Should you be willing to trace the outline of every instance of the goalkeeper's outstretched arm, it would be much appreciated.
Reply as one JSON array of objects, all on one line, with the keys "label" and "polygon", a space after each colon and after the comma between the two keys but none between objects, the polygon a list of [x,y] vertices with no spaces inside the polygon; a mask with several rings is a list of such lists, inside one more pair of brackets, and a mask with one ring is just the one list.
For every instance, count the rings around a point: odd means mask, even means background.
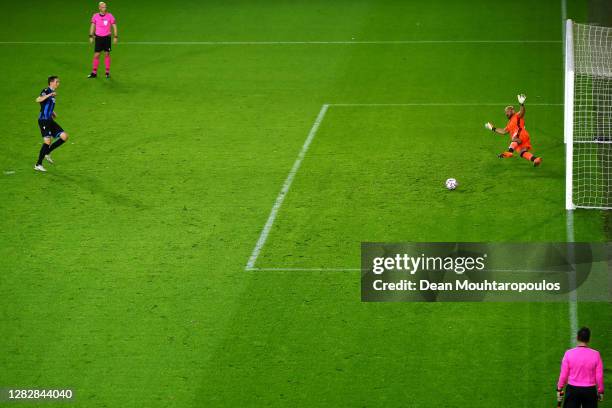
[{"label": "goalkeeper's outstretched arm", "polygon": [[495,127],[492,123],[488,122],[485,124],[485,128],[494,132],[495,133],[502,135],[505,135],[509,133],[509,131],[505,128],[500,129]]},{"label": "goalkeeper's outstretched arm", "polygon": [[520,105],[520,109],[517,115],[520,118],[524,117],[525,112],[525,108],[524,103],[526,99],[526,97],[524,94],[520,94],[516,96]]}]

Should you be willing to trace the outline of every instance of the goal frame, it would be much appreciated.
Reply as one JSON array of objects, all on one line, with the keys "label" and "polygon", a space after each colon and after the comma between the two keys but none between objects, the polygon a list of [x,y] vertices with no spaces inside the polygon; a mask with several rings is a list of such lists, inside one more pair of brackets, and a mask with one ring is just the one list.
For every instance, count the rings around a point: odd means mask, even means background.
[{"label": "goal frame", "polygon": [[[577,117],[579,122],[584,122],[582,109],[585,109],[585,103],[578,94],[578,102],[576,98],[576,85],[580,90],[584,85],[580,75],[586,75],[598,77],[602,75],[607,80],[612,80],[610,74],[612,67],[605,67],[602,74],[598,68],[594,69],[590,67],[584,68],[584,64],[592,63],[589,58],[584,57],[580,48],[584,46],[582,38],[584,27],[592,27],[596,29],[612,30],[612,28],[579,24],[568,18],[565,23],[564,30],[565,31],[563,48],[564,52],[564,134],[566,171],[565,190],[565,210],[585,209],[612,210],[611,190],[609,185],[610,169],[608,162],[610,153],[607,149],[600,153],[605,154],[605,164],[603,169],[607,182],[602,193],[606,195],[601,200],[597,199],[584,201],[582,194],[574,195],[575,190],[580,192],[583,181],[581,176],[577,181],[575,170],[580,171],[584,163],[580,159],[583,144],[591,144],[609,146],[611,142],[609,130],[604,130],[605,135],[593,137],[593,141],[582,140],[583,129],[574,123]],[[596,49],[602,45],[598,43],[593,45]],[[608,124],[605,118],[603,122],[599,124]],[[573,185],[576,181],[580,182],[578,186]],[[609,98],[607,92],[604,98]],[[576,55],[577,47],[579,55]],[[609,30],[607,35],[612,34]],[[608,104],[605,109],[609,109]]]}]

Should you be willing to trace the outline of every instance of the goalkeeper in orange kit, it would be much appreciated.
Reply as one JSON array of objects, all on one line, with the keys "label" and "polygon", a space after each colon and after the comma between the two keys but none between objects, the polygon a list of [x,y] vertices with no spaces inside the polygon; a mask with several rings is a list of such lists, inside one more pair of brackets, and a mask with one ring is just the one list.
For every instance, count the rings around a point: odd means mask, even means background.
[{"label": "goalkeeper in orange kit", "polygon": [[535,167],[539,166],[542,162],[542,158],[536,156],[530,152],[532,148],[529,134],[525,128],[525,120],[524,122],[525,109],[524,104],[526,96],[522,94],[517,96],[520,107],[520,111],[516,113],[513,106],[507,106],[505,109],[505,115],[509,120],[505,128],[501,129],[495,127],[492,123],[488,122],[485,125],[486,128],[498,134],[505,135],[509,133],[511,140],[508,150],[498,155],[499,158],[508,158],[512,157],[516,151],[521,157],[532,162]]}]

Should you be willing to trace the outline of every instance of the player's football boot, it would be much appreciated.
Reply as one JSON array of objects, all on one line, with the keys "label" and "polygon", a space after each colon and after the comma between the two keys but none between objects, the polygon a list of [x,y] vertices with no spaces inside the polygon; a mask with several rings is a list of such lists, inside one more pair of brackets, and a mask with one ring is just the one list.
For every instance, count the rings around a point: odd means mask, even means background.
[{"label": "player's football boot", "polygon": [[110,73],[107,72],[105,75],[106,77],[106,79],[110,79]]},{"label": "player's football boot", "polygon": [[514,153],[507,151],[504,152],[499,154],[498,157],[499,158],[510,158],[514,155],[512,154]]},{"label": "player's football boot", "polygon": [[50,155],[45,155],[45,161],[46,159],[49,163],[54,164],[54,160],[52,159]]},{"label": "player's football boot", "polygon": [[35,165],[34,168],[35,171],[46,172],[47,170],[41,165]]},{"label": "player's football boot", "polygon": [[534,167],[538,167],[542,162],[542,158],[538,157],[533,161],[533,163]]},{"label": "player's football boot", "polygon": [[87,78],[97,78],[97,74],[93,72],[89,74]]}]

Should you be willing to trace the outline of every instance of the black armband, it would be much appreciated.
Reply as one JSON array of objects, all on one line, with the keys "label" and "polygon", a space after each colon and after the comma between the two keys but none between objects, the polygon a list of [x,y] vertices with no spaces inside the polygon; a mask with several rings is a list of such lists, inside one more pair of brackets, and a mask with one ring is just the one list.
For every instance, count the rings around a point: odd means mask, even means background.
[{"label": "black armband", "polygon": [[496,129],[496,127],[492,127],[492,132],[496,132],[497,127]]}]

